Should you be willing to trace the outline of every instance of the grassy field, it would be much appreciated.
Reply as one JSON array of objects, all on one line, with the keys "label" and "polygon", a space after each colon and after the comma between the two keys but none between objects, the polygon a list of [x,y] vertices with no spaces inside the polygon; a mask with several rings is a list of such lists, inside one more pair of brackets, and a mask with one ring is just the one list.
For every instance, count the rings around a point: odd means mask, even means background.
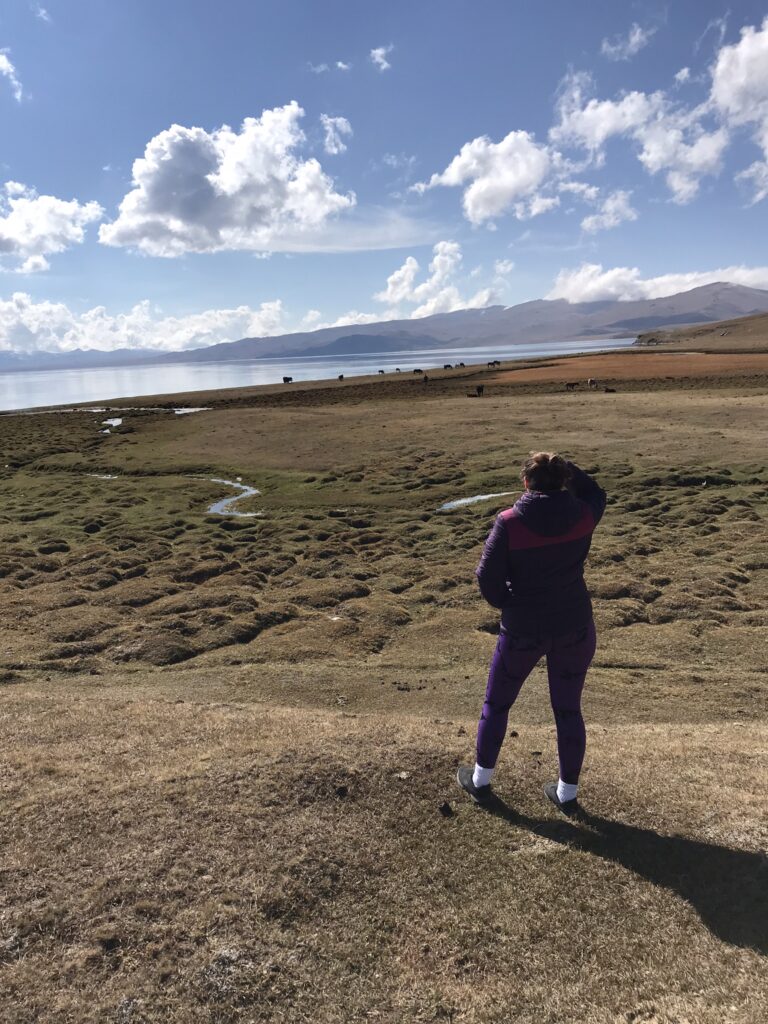
[{"label": "grassy field", "polygon": [[[424,1021],[622,1024],[751,1024],[768,1018],[768,813],[765,712],[768,651],[765,424],[768,401],[768,356],[752,351],[743,359],[630,351],[493,371],[435,372],[427,386],[405,377],[183,396],[210,411],[179,417],[151,399],[109,435],[98,433],[105,415],[86,412],[0,416],[0,589],[2,593],[0,1019],[10,1022],[420,1022]],[[540,790],[558,771],[544,673],[537,668],[516,705],[497,774],[499,801],[491,813],[476,809],[455,787],[456,764],[473,758],[474,731],[498,624],[478,595],[472,573],[493,518],[515,495],[440,513],[438,507],[453,498],[518,489],[517,467],[528,450],[556,447],[596,474],[611,496],[588,563],[600,643],[584,696],[590,740],[581,795],[589,816],[579,824],[558,820]],[[211,516],[206,509],[233,490],[212,480],[239,478],[263,492],[234,506],[256,517]],[[616,392],[564,391],[563,382],[590,376]],[[484,382],[485,397],[466,400]]]}]

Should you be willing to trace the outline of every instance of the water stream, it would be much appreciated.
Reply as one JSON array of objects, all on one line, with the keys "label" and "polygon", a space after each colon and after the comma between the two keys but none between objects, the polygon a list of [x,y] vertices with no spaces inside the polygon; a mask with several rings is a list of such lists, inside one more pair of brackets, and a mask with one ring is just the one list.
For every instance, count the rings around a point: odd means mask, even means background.
[{"label": "water stream", "polygon": [[258,517],[263,516],[264,512],[243,512],[231,508],[235,503],[245,498],[262,493],[258,489],[241,483],[220,478],[211,478],[211,482],[217,483],[238,489],[240,493],[221,499],[210,506],[207,510],[207,514],[243,517]]},{"label": "water stream", "polygon": [[446,512],[478,502],[506,496],[516,493],[517,492],[495,492],[497,493],[482,494],[449,501],[438,507],[437,512]]}]

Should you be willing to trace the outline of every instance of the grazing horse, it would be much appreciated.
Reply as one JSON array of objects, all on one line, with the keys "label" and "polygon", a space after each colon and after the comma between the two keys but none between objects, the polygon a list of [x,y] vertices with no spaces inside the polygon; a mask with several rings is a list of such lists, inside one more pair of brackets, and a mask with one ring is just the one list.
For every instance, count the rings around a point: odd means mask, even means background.
[{"label": "grazing horse", "polygon": [[567,382],[565,385],[566,390],[571,391],[575,390],[578,386],[578,382]]},{"label": "grazing horse", "polygon": [[587,382],[588,387],[591,389],[597,389],[598,385],[598,384],[597,380],[593,378],[589,378]]},{"label": "grazing horse", "polygon": [[344,380],[344,374],[339,374],[338,377],[339,382]]},{"label": "grazing horse", "polygon": [[382,369],[379,369],[378,372],[378,373],[382,375],[386,372]]},{"label": "grazing horse", "polygon": [[395,370],[396,373],[400,373],[402,372],[400,368],[398,367],[396,367]]},{"label": "grazing horse", "polygon": [[465,368],[465,364],[464,362],[460,362],[456,365],[461,368]]},{"label": "grazing horse", "polygon": [[293,382],[293,378],[290,376],[283,376],[282,380],[284,384],[288,384]]},{"label": "grazing horse", "polygon": [[452,364],[444,364],[443,369],[446,370],[451,369],[453,368]]},{"label": "grazing horse", "polygon": [[418,375],[418,374],[422,374],[424,371],[420,368],[416,368],[413,370],[413,374]]}]

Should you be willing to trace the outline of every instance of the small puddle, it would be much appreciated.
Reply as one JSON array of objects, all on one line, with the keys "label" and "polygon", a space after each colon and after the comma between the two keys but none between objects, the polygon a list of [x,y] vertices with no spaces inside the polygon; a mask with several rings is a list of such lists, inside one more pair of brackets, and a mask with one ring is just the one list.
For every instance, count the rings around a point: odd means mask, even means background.
[{"label": "small puddle", "polygon": [[475,503],[511,495],[517,492],[495,492],[497,493],[482,494],[454,500],[445,503],[436,510],[438,512],[446,512]]},{"label": "small puddle", "polygon": [[209,478],[213,482],[235,488],[242,492],[217,501],[207,509],[207,514],[243,517],[261,517],[264,512],[242,512],[231,508],[235,503],[247,497],[260,494],[260,490],[237,481],[233,481],[220,478]]}]

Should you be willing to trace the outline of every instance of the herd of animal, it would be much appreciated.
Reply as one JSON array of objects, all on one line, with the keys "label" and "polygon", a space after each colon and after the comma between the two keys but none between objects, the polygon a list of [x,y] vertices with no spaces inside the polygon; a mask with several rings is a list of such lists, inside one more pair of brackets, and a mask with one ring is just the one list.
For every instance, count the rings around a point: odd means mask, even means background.
[{"label": "herd of animal", "polygon": [[[475,386],[475,392],[467,392],[467,397],[472,398],[484,396],[484,385],[480,384]],[[587,389],[595,391],[600,390],[600,382],[593,378],[589,378],[586,383]],[[581,387],[581,382],[577,381],[565,382],[565,391],[574,391]],[[420,368],[414,368],[412,372],[416,375],[421,375],[423,384],[429,383],[429,376]],[[456,364],[443,364],[443,370],[465,368],[465,362],[460,362]],[[487,368],[496,368],[502,365],[500,360],[487,361]],[[293,383],[293,376],[282,376],[283,385]],[[616,393],[616,388],[602,386],[603,393]],[[344,381],[344,374],[339,374],[337,380]],[[401,374],[402,370],[399,367],[393,372]],[[385,370],[379,369],[378,374],[385,375]]]}]

